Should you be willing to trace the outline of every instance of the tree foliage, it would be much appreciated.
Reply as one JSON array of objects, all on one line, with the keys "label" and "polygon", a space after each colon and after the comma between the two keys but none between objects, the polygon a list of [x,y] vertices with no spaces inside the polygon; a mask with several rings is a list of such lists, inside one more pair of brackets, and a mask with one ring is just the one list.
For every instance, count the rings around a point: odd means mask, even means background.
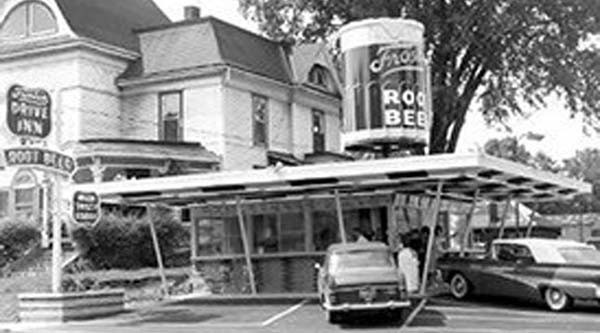
[{"label": "tree foliage", "polygon": [[517,137],[505,137],[507,138],[498,139],[494,138],[485,143],[484,150],[487,154],[527,165],[532,165],[533,161],[533,155],[529,152],[525,146],[519,143]]},{"label": "tree foliage", "polygon": [[537,205],[535,209],[545,214],[564,214],[588,212],[600,212],[600,149],[588,148],[577,151],[573,157],[565,159],[560,163],[553,159],[549,156],[542,152],[538,152],[534,155],[529,152],[524,145],[520,144],[516,137],[507,137],[500,139],[492,139],[487,142],[484,147],[485,152],[491,155],[527,165],[542,170],[557,173],[582,181],[592,184],[593,190],[593,194],[586,194],[578,196],[568,202],[554,203],[549,203]]},{"label": "tree foliage", "polygon": [[[469,106],[477,105],[487,121],[501,121],[513,114],[522,112],[521,105],[525,102],[536,107],[544,107],[544,96],[555,92],[566,101],[566,105],[571,112],[581,112],[592,119],[600,108],[600,53],[583,43],[590,35],[600,32],[600,1],[591,0],[439,0],[239,0],[241,10],[245,17],[258,22],[259,28],[272,38],[289,42],[300,42],[322,40],[331,36],[341,25],[360,19],[386,16],[416,19],[425,25],[426,48],[431,60],[434,112],[430,149],[433,153],[454,152]],[[476,95],[481,97],[480,103],[474,103]]]}]

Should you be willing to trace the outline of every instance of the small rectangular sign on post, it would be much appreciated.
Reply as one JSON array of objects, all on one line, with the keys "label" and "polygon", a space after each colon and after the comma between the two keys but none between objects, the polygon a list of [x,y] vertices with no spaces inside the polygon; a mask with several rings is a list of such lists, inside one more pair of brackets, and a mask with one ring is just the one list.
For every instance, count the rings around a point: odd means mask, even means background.
[{"label": "small rectangular sign on post", "polygon": [[94,192],[84,192],[78,191],[74,193],[73,202],[73,217],[76,222],[83,224],[87,226],[92,226],[99,220],[100,214],[100,202],[98,194]]}]

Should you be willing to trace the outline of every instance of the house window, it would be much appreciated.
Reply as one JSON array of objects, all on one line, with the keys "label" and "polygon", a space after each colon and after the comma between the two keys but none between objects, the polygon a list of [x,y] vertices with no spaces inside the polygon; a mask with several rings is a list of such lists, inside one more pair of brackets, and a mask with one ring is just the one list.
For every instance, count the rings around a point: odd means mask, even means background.
[{"label": "house window", "polygon": [[254,145],[267,147],[268,143],[268,100],[265,96],[257,95],[252,95],[253,128],[253,141]]},{"label": "house window", "polygon": [[18,219],[28,219],[34,216],[34,205],[35,204],[34,199],[35,198],[34,193],[34,188],[29,188],[25,189],[15,189],[15,213]]},{"label": "house window", "polygon": [[20,170],[15,176],[13,180],[12,187],[14,195],[14,211],[17,219],[29,219],[34,217],[37,212],[36,208],[37,186],[37,182],[34,174],[29,170]]},{"label": "house window", "polygon": [[0,191],[0,218],[2,218],[8,216],[9,212],[8,211],[8,201],[9,195],[8,191]]},{"label": "house window", "polygon": [[27,2],[14,8],[7,16],[0,29],[0,38],[5,39],[17,39],[40,35],[52,34],[58,32],[58,27],[56,19],[51,10],[45,5],[39,2]]},{"label": "house window", "polygon": [[160,105],[160,123],[159,136],[161,140],[171,142],[183,141],[182,128],[182,92],[180,91],[173,92],[162,93],[159,95]]},{"label": "house window", "polygon": [[313,110],[312,115],[312,122],[313,144],[313,152],[321,152],[325,151],[325,121],[324,112],[317,110]]}]

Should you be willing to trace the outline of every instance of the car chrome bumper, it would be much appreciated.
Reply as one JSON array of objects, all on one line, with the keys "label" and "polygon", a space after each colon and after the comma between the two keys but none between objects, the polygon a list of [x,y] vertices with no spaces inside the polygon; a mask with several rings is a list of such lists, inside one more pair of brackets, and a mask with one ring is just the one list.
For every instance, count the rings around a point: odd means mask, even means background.
[{"label": "car chrome bumper", "polygon": [[342,311],[365,310],[369,310],[392,309],[405,308],[410,306],[410,302],[408,301],[392,301],[380,303],[351,304],[346,303],[338,305],[331,305],[325,304],[324,306],[325,310],[332,311]]}]

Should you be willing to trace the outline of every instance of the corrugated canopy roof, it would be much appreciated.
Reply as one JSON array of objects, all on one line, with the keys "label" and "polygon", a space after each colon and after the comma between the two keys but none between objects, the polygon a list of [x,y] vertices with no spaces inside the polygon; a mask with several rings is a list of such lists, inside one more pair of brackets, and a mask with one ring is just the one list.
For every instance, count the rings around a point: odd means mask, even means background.
[{"label": "corrugated canopy roof", "polygon": [[447,154],[442,155],[421,156],[352,162],[344,162],[314,165],[225,172],[105,183],[72,186],[74,190],[96,191],[105,200],[118,200],[136,204],[155,202],[176,205],[191,205],[239,199],[247,200],[302,196],[314,194],[332,193],[335,189],[342,193],[398,193],[430,196],[435,195],[438,183],[442,182],[443,199],[469,201],[475,198],[497,201],[508,199],[525,202],[538,201],[563,200],[576,194],[592,192],[589,184],[569,179],[556,174],[540,171],[512,162],[481,154],[463,155]]}]

